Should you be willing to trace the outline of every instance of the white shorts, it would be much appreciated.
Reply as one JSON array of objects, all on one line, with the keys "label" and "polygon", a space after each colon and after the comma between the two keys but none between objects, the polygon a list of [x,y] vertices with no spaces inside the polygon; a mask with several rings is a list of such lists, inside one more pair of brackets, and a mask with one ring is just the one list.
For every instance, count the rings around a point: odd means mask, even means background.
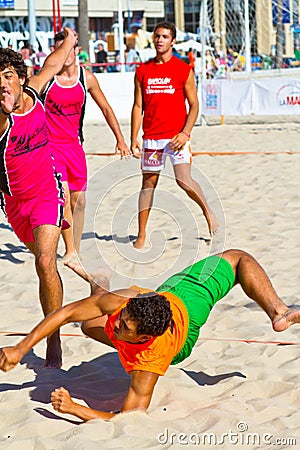
[{"label": "white shorts", "polygon": [[169,146],[170,139],[162,139],[158,140],[150,139],[145,139],[143,143],[142,156],[142,171],[161,171],[165,166],[167,156],[169,156],[173,166],[179,164],[191,164],[192,158],[190,143],[189,139],[181,150],[177,151],[172,150]]}]

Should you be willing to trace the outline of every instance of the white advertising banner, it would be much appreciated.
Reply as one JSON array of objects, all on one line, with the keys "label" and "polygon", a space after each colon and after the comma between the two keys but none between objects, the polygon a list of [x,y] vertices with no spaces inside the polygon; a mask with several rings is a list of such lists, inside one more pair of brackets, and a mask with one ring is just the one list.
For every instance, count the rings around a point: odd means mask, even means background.
[{"label": "white advertising banner", "polygon": [[253,82],[254,87],[253,92],[254,114],[259,115],[278,115],[299,114],[300,110],[300,79],[278,78],[270,78],[272,79],[258,80]]},{"label": "white advertising banner", "polygon": [[277,115],[300,114],[300,79],[295,79],[283,77],[279,78],[267,78],[259,80],[203,80],[201,84],[202,104],[201,114],[206,115],[222,115],[226,116],[239,115]]},{"label": "white advertising banner", "polygon": [[250,115],[253,111],[253,105],[252,84],[250,80],[223,80],[227,83],[222,86],[222,97],[221,101],[222,107],[222,115],[228,116],[231,115]]}]

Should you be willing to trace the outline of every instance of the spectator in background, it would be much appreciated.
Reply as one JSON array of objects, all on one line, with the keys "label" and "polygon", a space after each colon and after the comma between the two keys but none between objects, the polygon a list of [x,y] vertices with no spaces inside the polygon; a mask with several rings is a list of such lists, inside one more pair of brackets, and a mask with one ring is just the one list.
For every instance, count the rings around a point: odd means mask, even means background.
[{"label": "spectator in background", "polygon": [[25,65],[27,68],[27,76],[30,77],[32,76],[34,71],[33,67],[33,63],[31,59],[30,49],[28,46],[24,45],[19,51],[19,52],[21,55]]},{"label": "spectator in background", "polygon": [[83,49],[81,45],[78,45],[78,55],[79,63],[84,65],[89,63],[89,57],[88,53],[84,50]]},{"label": "spectator in background", "polygon": [[[95,60],[97,64],[105,64],[108,62],[107,53],[104,49],[104,47],[100,42],[97,47],[98,47],[98,50],[96,54],[95,55]],[[94,68],[94,72],[99,73],[107,72],[106,71],[106,66],[97,66]]]},{"label": "spectator in background", "polygon": [[205,55],[206,74],[208,79],[214,78],[215,73],[217,69],[216,63],[215,59],[210,50],[206,50]]},{"label": "spectator in background", "polygon": [[232,47],[228,47],[227,50],[227,62],[229,67],[231,67],[233,65],[234,59],[234,49],[233,51]]},{"label": "spectator in background", "polygon": [[32,55],[32,59],[34,67],[36,71],[40,70],[43,66],[45,60],[47,56],[47,55],[45,52],[44,53],[40,44],[37,45],[37,51]]},{"label": "spectator in background", "polygon": [[194,73],[195,71],[195,64],[196,58],[195,51],[191,48],[190,48],[187,54],[187,55],[189,59],[189,64],[191,67]]},{"label": "spectator in background", "polygon": [[134,49],[132,44],[128,44],[126,51],[126,72],[134,72],[136,68],[136,64],[133,64],[139,61],[138,54],[135,49]]},{"label": "spectator in background", "polygon": [[222,78],[226,78],[227,76],[228,67],[225,58],[221,55],[223,54],[217,54],[215,55],[216,69],[215,78],[219,78],[218,79]]},{"label": "spectator in background", "polygon": [[245,62],[245,58],[243,56],[236,52],[234,52],[233,54],[234,60],[233,58],[233,63],[231,67],[231,70],[234,71],[243,71],[244,69]]}]

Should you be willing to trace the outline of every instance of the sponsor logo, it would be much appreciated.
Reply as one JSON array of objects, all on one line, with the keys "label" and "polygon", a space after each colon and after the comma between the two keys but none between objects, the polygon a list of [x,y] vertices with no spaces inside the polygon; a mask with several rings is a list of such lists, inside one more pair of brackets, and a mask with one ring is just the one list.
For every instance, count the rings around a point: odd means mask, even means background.
[{"label": "sponsor logo", "polygon": [[160,93],[169,94],[174,94],[175,90],[175,89],[171,83],[171,78],[166,77],[164,78],[149,78],[147,81],[146,94],[162,94]]},{"label": "sponsor logo", "polygon": [[293,83],[287,84],[281,87],[280,88],[277,92],[276,97],[277,103],[279,107],[283,108],[299,107],[300,105],[300,83],[296,81]]},{"label": "sponsor logo", "polygon": [[216,110],[218,106],[218,91],[216,86],[212,84],[208,84],[206,87],[206,98],[205,105],[206,103],[206,108],[212,110]]}]

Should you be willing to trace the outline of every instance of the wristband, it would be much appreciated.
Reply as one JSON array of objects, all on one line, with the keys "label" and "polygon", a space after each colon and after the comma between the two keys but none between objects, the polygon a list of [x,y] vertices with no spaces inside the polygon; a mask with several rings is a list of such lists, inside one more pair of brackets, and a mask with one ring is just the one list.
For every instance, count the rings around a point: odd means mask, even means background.
[{"label": "wristband", "polygon": [[9,116],[10,115],[10,111],[9,113],[4,111],[2,107],[1,108],[2,115],[3,113],[5,116]]},{"label": "wristband", "polygon": [[186,135],[188,139],[190,138],[190,134],[189,134],[184,131],[181,132]]}]

